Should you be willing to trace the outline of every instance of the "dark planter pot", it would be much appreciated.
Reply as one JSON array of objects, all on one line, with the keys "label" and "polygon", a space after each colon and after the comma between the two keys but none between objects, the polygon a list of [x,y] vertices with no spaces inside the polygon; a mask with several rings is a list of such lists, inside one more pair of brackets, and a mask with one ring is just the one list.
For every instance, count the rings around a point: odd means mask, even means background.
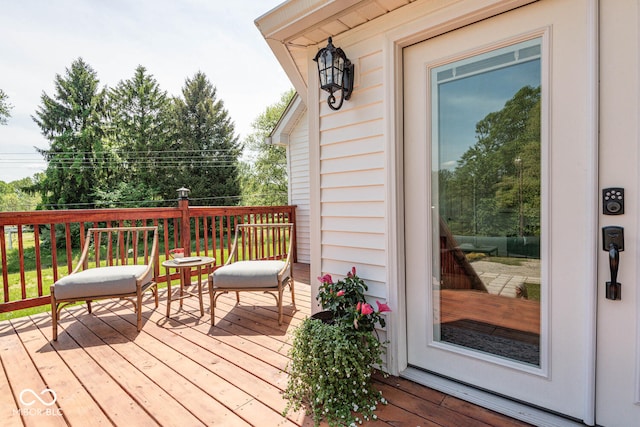
[{"label": "dark planter pot", "polygon": [[319,320],[326,324],[332,324],[334,323],[334,319],[333,312],[326,310],[325,311],[321,311],[310,316],[311,319]]}]

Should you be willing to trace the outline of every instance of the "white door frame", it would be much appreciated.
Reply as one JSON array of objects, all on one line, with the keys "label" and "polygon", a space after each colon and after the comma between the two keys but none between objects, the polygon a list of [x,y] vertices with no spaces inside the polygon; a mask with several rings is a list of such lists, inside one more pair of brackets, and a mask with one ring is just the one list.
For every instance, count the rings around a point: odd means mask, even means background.
[{"label": "white door frame", "polygon": [[[389,233],[389,273],[388,283],[398,283],[389,287],[389,299],[398,309],[398,313],[406,313],[404,234],[403,210],[404,204],[402,176],[403,140],[402,52],[405,47],[481,20],[531,1],[511,2],[498,12],[495,5],[491,8],[480,8],[459,21],[454,10],[440,14],[441,20],[435,23],[433,16],[422,18],[385,34],[385,55],[387,115],[390,119],[387,123],[387,165],[389,189],[388,207],[389,227],[395,233]],[[594,237],[590,240],[584,265],[591,267],[586,274],[594,280],[593,292],[587,296],[587,320],[583,331],[587,339],[583,351],[588,355],[584,373],[586,386],[583,391],[585,407],[582,421],[589,426],[595,424],[595,378],[597,275],[598,241],[598,92],[598,0],[588,0],[587,6],[589,39],[585,43],[590,66],[586,71],[590,90],[587,96],[588,115],[591,119],[587,142],[590,162],[589,185],[594,190],[588,196],[588,206],[584,209],[590,229],[585,231]],[[569,420],[451,381],[408,367],[407,356],[407,318],[401,315],[397,317],[390,331],[391,342],[389,364],[390,371],[447,393],[508,415],[538,424],[579,425]]]}]

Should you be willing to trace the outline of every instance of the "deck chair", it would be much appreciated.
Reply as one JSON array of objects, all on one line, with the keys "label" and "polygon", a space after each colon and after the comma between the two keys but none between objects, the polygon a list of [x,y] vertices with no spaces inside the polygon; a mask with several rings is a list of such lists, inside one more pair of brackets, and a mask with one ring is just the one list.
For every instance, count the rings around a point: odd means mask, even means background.
[{"label": "deck chair", "polygon": [[278,308],[278,322],[282,325],[283,315],[283,293],[286,286],[290,288],[292,303],[295,310],[295,299],[292,263],[294,235],[292,223],[271,223],[267,224],[241,224],[236,227],[233,245],[226,263],[209,275],[208,280],[211,305],[211,325],[215,324],[215,316],[214,312],[217,299],[223,293],[236,292],[236,302],[240,302],[240,292],[250,292],[261,291],[270,294],[275,297]]},{"label": "deck chair", "polygon": [[87,303],[88,311],[92,312],[91,301],[96,300],[116,298],[126,299],[132,302],[137,315],[137,331],[141,331],[142,319],[141,311],[143,294],[147,291],[151,291],[155,300],[155,307],[158,308],[158,297],[156,275],[154,267],[158,253],[158,228],[154,226],[146,227],[89,228],[78,264],[70,274],[56,281],[50,288],[52,315],[53,340],[56,341],[58,336],[58,321],[62,307],[82,300]]}]

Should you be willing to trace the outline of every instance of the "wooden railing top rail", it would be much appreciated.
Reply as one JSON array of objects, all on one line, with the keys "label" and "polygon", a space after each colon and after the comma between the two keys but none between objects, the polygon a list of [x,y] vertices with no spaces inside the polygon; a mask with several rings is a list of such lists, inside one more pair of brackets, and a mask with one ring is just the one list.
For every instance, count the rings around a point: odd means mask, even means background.
[{"label": "wooden railing top rail", "polygon": [[131,208],[109,209],[83,209],[40,211],[12,212],[0,212],[0,226],[15,225],[27,225],[57,223],[76,222],[92,222],[121,221],[135,219],[173,218],[181,216],[181,210],[176,207],[166,207],[164,208]]}]

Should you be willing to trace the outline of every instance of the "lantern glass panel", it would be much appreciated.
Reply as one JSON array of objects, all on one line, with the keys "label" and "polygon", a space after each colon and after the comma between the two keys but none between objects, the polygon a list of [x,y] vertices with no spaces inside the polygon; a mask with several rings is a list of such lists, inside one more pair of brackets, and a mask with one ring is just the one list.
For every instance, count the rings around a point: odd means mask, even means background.
[{"label": "lantern glass panel", "polygon": [[321,88],[325,88],[323,87],[326,86],[327,82],[327,70],[326,68],[323,68],[319,69],[319,75]]}]

